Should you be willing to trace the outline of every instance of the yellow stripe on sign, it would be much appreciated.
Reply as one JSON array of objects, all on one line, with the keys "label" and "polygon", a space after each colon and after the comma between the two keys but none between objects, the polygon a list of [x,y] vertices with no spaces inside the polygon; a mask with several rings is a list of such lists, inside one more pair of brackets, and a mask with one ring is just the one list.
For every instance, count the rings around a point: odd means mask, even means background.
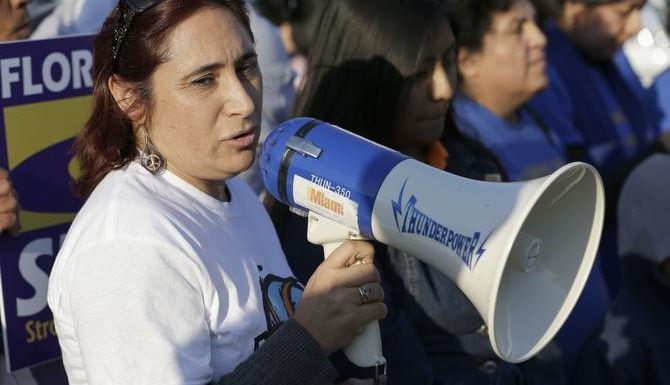
[{"label": "yellow stripe on sign", "polygon": [[19,215],[21,226],[20,232],[22,233],[44,228],[57,225],[69,223],[76,217],[76,213],[44,213],[21,210]]},{"label": "yellow stripe on sign", "polygon": [[90,113],[91,95],[76,97],[45,102],[34,103],[4,108],[6,136],[9,168],[12,169],[26,159],[52,145],[75,136],[84,124]]},{"label": "yellow stripe on sign", "polygon": [[73,157],[68,164],[68,172],[71,178],[76,181],[80,178],[81,174],[81,169],[79,160],[77,157]]}]

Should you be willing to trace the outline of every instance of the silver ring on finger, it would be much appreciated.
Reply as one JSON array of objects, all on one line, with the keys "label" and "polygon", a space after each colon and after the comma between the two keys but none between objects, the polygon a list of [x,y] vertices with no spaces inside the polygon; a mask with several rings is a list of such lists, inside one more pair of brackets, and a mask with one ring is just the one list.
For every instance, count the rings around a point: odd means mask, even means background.
[{"label": "silver ring on finger", "polygon": [[372,289],[368,287],[363,286],[359,286],[358,289],[360,295],[361,305],[369,304],[372,300]]}]

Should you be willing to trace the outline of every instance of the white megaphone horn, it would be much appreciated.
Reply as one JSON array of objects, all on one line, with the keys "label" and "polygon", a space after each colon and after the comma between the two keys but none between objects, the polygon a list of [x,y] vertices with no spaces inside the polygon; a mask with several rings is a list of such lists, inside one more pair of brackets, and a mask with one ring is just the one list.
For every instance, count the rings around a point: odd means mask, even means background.
[{"label": "white megaphone horn", "polygon": [[[547,177],[524,182],[496,183],[470,180],[436,169],[335,126],[309,118],[297,118],[279,125],[266,139],[261,157],[261,168],[266,188],[277,199],[292,207],[309,212],[309,239],[330,249],[346,239],[359,237],[375,240],[404,251],[435,267],[452,279],[476,307],[487,325],[491,345],[498,356],[509,362],[519,362],[529,359],[551,340],[567,318],[582,291],[594,261],[601,233],[604,213],[604,195],[601,179],[593,167],[583,163],[569,163]],[[352,362],[364,368],[384,364],[377,322],[372,322],[344,352]]]}]

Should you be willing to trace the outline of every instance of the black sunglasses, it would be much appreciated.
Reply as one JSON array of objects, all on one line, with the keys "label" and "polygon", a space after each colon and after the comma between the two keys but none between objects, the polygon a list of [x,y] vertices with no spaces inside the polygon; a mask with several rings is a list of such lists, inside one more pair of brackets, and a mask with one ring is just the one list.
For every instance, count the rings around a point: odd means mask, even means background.
[{"label": "black sunglasses", "polygon": [[114,73],[118,71],[119,61],[119,53],[122,45],[132,21],[135,16],[159,3],[162,0],[120,0],[118,6],[113,34],[112,59],[112,65]]}]

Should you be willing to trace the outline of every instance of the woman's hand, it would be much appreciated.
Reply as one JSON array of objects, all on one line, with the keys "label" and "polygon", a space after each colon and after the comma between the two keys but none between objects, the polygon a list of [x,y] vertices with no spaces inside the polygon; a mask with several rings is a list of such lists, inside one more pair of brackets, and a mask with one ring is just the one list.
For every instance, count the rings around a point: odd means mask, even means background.
[{"label": "woman's hand", "polygon": [[18,235],[20,228],[20,224],[18,218],[19,206],[16,192],[13,188],[7,171],[1,168],[0,169],[0,233],[7,231],[13,235]]},{"label": "woman's hand", "polygon": [[[382,302],[384,295],[380,282],[380,275],[373,263],[374,255],[373,247],[369,243],[360,241],[346,241],[339,246],[316,270],[307,284],[304,293],[295,313],[294,317],[317,341],[326,355],[347,346],[356,334],[360,333],[365,325],[371,321],[385,317],[387,312],[386,305]],[[366,304],[360,288],[368,293]]]}]

